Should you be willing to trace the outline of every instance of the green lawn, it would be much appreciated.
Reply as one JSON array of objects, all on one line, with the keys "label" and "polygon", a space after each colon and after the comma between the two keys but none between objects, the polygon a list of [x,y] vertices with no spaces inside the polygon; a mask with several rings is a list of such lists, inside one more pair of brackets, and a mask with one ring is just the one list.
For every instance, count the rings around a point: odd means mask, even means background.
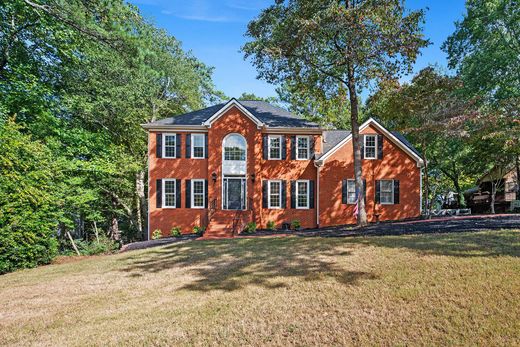
[{"label": "green lawn", "polygon": [[77,345],[224,345],[228,346],[259,345],[520,345],[520,230],[471,233],[353,238],[265,238],[191,242],[43,267],[0,276],[0,345]]}]

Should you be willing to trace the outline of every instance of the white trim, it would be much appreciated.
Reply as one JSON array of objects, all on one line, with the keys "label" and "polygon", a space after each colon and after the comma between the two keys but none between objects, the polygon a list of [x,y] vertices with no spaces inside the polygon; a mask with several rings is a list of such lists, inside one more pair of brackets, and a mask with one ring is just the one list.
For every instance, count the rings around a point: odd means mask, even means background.
[{"label": "white trim", "polygon": [[278,134],[283,135],[292,134],[296,135],[303,134],[316,135],[320,135],[323,133],[323,129],[321,128],[296,127],[271,127],[265,126],[263,132],[267,133],[268,134]]},{"label": "white trim", "polygon": [[[384,205],[394,205],[394,181],[396,180],[390,179],[382,179],[380,180],[379,181],[379,194],[380,192],[379,199],[379,204]],[[382,182],[384,181],[391,182],[391,202],[382,202],[381,195],[382,197]],[[384,192],[387,193],[389,192]]]},{"label": "white trim", "polygon": [[[161,152],[162,150],[162,154],[161,158],[169,159],[173,159],[177,158],[178,153],[177,152],[177,134],[175,133],[163,133],[162,136],[162,147]],[[173,136],[175,139],[174,152],[174,156],[166,156],[166,150],[165,152],[166,144],[166,137],[168,136]]]},{"label": "white trim", "polygon": [[[190,208],[197,209],[204,209],[206,208],[205,203],[205,196],[206,192],[205,181],[204,179],[192,179],[190,185],[191,183],[190,192]],[[202,194],[203,200],[202,198],[203,203],[202,206],[195,206],[194,204],[195,198],[194,200],[195,195],[194,188],[194,183],[197,182],[201,182],[202,184]]]},{"label": "white trim", "polygon": [[420,170],[420,200],[419,204],[420,204],[419,208],[420,212],[420,215],[422,215],[423,209],[423,173],[424,169],[423,166]]},{"label": "white trim", "polygon": [[[285,144],[282,144],[282,135],[269,135],[267,136],[268,148],[268,160],[281,160],[282,158],[282,146]],[[271,157],[271,141],[270,143],[271,138],[278,138],[279,140],[279,157]]]},{"label": "white trim", "polygon": [[[205,134],[201,133],[193,133],[189,136],[191,137],[190,144],[190,158],[193,159],[206,159],[206,145],[205,140],[206,142],[206,138]],[[202,157],[195,157],[194,154],[194,137],[196,137],[197,136],[201,136],[203,140],[203,144],[202,146],[203,152]]]},{"label": "white trim", "polygon": [[[368,126],[372,124],[380,131],[390,140],[416,161],[418,167],[422,167],[424,164],[423,160],[414,152],[410,149],[401,141],[374,119],[370,118],[360,126],[359,130],[360,132]],[[353,138],[351,133],[346,138],[341,141],[324,155],[318,160],[319,164],[317,165],[322,165],[326,160],[328,158],[340,148]]]},{"label": "white trim", "polygon": [[[161,195],[162,193],[161,201],[162,199],[161,208],[177,208],[176,204],[177,200],[177,188],[176,179],[172,179],[164,178],[161,180],[162,184],[162,190]],[[166,199],[165,184],[167,181],[170,182],[174,182],[174,191],[175,191],[174,195],[175,197],[173,206],[166,206]]]},{"label": "white trim", "polygon": [[155,131],[159,131],[159,132],[163,131],[174,130],[177,132],[188,132],[195,131],[204,132],[208,132],[208,130],[206,126],[200,125],[169,125],[147,124],[141,124],[141,127],[151,132]]},{"label": "white trim", "polygon": [[[268,189],[267,193],[268,205],[268,209],[282,209],[282,181],[280,180],[267,180],[268,184],[267,183]],[[271,185],[272,181],[274,183],[278,183],[279,187],[279,194],[278,192],[279,198],[279,206],[272,206],[271,203]]]},{"label": "white trim", "polygon": [[[229,210],[231,209],[227,208],[225,209],[224,206],[225,205],[229,207],[228,198],[228,196],[224,194],[224,188],[225,180],[228,179],[237,179],[241,180],[241,184],[243,185],[244,190],[243,195],[245,200],[242,204],[246,207],[243,209],[239,209],[240,211],[244,211],[248,209],[247,188],[247,179],[246,175],[222,175],[221,182],[221,197],[222,195],[221,208],[222,210]],[[226,204],[224,204],[224,199],[226,200]],[[225,193],[228,193],[227,189]],[[232,210],[230,211],[235,211],[237,210]]]},{"label": "white trim", "polygon": [[[296,180],[295,187],[295,208],[298,209],[309,209],[310,201],[310,180]],[[307,198],[307,202],[306,206],[298,206],[298,198],[300,194],[299,195],[298,188],[298,183],[303,183],[301,182],[306,182],[307,189],[306,192]]]},{"label": "white trim", "polygon": [[210,128],[213,122],[215,121],[233,106],[237,107],[241,112],[249,118],[256,124],[258,129],[265,125],[235,99],[233,97],[230,101],[208,119],[201,124]]},{"label": "white trim", "polygon": [[[296,136],[295,142],[296,141],[295,147],[296,153],[296,160],[310,160],[310,146],[311,140],[309,136],[305,136],[301,135],[300,136]],[[306,158],[299,158],[299,138],[303,138],[307,139],[307,153]]]},{"label": "white trim", "polygon": [[[374,160],[378,159],[378,138],[377,134],[364,134],[363,139],[363,145],[364,145],[363,149],[364,153],[363,154],[363,158],[367,160]],[[373,137],[374,139],[374,157],[367,157],[366,153],[367,145],[366,143],[367,137]]]}]

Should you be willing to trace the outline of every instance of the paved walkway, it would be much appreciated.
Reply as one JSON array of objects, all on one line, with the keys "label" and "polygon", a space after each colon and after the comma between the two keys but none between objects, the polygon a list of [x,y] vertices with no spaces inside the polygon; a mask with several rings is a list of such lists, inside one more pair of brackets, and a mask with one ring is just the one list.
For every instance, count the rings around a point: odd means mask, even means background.
[{"label": "paved walkway", "polygon": [[[242,234],[236,238],[248,238],[272,236],[329,237],[337,237],[377,235],[392,235],[434,233],[459,232],[508,229],[520,229],[520,214],[502,214],[498,215],[483,215],[435,218],[428,220],[420,220],[400,222],[389,222],[377,224],[372,224],[364,228],[360,228],[353,226],[346,226],[316,229],[297,231],[258,231],[252,234]],[[165,238],[154,240],[131,243],[123,246],[122,251],[141,249],[174,243],[187,242],[203,238],[199,238],[195,235],[188,235],[177,238]]]}]

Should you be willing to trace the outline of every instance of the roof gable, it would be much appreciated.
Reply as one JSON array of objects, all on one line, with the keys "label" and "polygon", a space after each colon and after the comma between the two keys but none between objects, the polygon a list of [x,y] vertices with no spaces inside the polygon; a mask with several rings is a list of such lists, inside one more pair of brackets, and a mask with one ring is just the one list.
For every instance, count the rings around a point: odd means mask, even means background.
[{"label": "roof gable", "polygon": [[[370,118],[359,127],[359,132],[371,125],[381,132],[388,139],[415,160],[418,166],[423,166],[423,161],[419,153],[404,136],[398,133],[393,133],[389,131],[373,118]],[[346,132],[342,134],[346,137],[340,140],[336,138],[332,141],[336,144],[332,146],[324,146],[324,152],[317,160],[317,164],[322,164],[335,152],[340,148],[351,140],[352,136],[351,132]]]},{"label": "roof gable", "polygon": [[237,100],[233,98],[226,103],[222,103],[199,110],[160,120],[143,125],[144,128],[149,129],[156,127],[175,127],[182,128],[183,126],[196,127],[211,127],[211,124],[229,109],[234,106],[236,107],[259,127],[264,127],[273,129],[298,128],[310,128],[319,130],[320,128],[318,124],[307,120],[292,113],[280,107],[275,106],[265,101],[251,100]]}]

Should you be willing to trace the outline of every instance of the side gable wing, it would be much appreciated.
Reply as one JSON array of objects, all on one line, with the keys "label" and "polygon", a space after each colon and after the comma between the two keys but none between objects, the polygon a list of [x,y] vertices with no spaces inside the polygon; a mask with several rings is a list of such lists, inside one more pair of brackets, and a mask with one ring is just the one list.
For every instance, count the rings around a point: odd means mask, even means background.
[{"label": "side gable wing", "polygon": [[[360,126],[359,130],[361,131],[370,125],[374,126],[378,130],[389,140],[416,161],[418,167],[422,167],[424,163],[422,159],[417,152],[413,150],[409,147],[407,143],[400,139],[389,131],[373,118],[370,118]],[[326,153],[322,156],[316,161],[318,165],[322,165],[330,156],[347,143],[352,139],[352,134],[350,134],[337,144]]]}]

